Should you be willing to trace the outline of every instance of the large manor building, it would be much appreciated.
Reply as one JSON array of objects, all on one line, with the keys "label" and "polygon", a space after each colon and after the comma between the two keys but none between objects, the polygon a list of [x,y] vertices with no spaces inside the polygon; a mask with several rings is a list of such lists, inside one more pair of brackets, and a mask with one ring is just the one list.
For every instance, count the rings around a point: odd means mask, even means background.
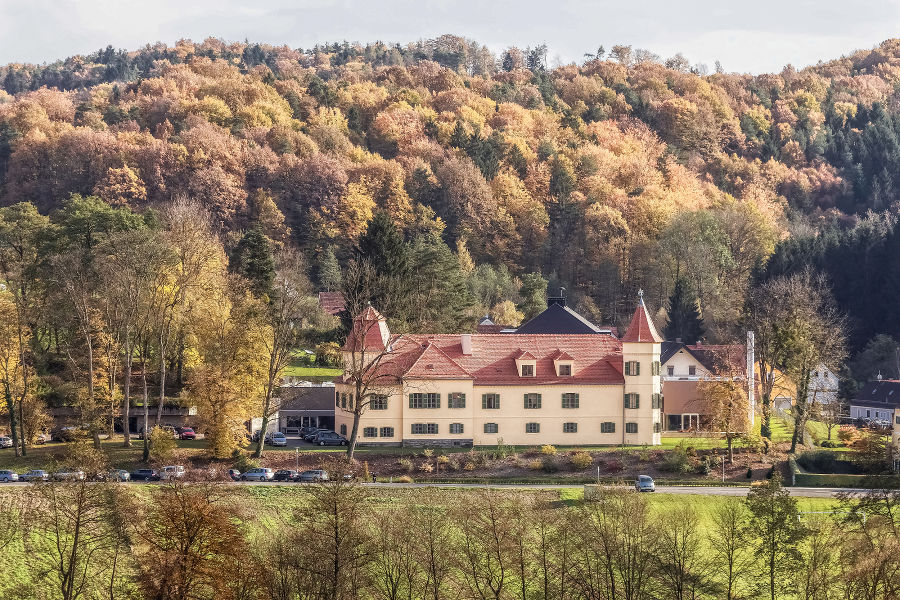
[{"label": "large manor building", "polygon": [[[342,435],[352,434],[356,390],[362,389],[365,400],[357,438],[363,444],[422,445],[492,445],[500,443],[519,445],[549,444],[568,445],[606,444],[659,445],[663,428],[660,357],[662,341],[641,297],[625,334],[619,339],[611,330],[596,328],[577,333],[559,333],[391,334],[384,317],[370,307],[357,317],[343,349],[346,371],[335,383],[335,427]],[[550,309],[567,318],[575,318],[551,304]]]}]

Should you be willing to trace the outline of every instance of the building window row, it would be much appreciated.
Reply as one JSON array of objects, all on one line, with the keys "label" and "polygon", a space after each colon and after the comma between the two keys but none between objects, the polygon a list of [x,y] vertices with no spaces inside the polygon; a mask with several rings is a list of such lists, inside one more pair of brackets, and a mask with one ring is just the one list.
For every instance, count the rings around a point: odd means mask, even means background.
[{"label": "building window row", "polygon": [[374,438],[379,437],[394,438],[394,427],[381,427],[380,430],[376,427],[365,427],[363,430],[363,438]]},{"label": "building window row", "polygon": [[579,408],[579,393],[562,393],[562,409],[575,409]]},{"label": "building window row", "polygon": [[466,404],[466,397],[464,393],[449,393],[448,396],[448,408],[465,408]]},{"label": "building window row", "polygon": [[438,424],[434,423],[413,423],[411,426],[411,433],[414,435],[434,435],[438,434]]},{"label": "building window row", "polygon": [[524,409],[541,409],[541,394],[537,393],[526,393],[524,396]]},{"label": "building window row", "polygon": [[450,434],[464,434],[464,425],[461,423],[451,423],[449,426],[449,430]]},{"label": "building window row", "polygon": [[639,394],[635,393],[625,393],[624,396],[624,409],[638,409],[640,405],[639,402]]},{"label": "building window row", "polygon": [[411,393],[409,396],[409,408],[414,409],[440,409],[440,394],[436,393]]}]

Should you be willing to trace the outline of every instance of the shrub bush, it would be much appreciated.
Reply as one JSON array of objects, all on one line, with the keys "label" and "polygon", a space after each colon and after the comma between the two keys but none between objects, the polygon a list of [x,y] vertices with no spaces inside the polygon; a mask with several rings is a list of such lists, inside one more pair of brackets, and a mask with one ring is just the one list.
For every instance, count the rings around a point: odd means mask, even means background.
[{"label": "shrub bush", "polygon": [[234,459],[234,468],[243,473],[259,466],[259,461],[251,458],[248,454],[240,450],[236,450],[233,455]]},{"label": "shrub bush", "polygon": [[857,433],[855,429],[851,428],[842,428],[838,430],[837,436],[839,441],[846,443],[852,442],[855,438]]},{"label": "shrub bush", "polygon": [[816,473],[834,473],[837,456],[835,452],[827,450],[805,451],[796,458],[797,463],[806,470]]},{"label": "shrub bush", "polygon": [[698,469],[698,473],[702,475],[709,475],[711,471],[711,467],[709,459],[707,456],[704,456],[699,465]]},{"label": "shrub bush", "polygon": [[471,461],[467,461],[464,465],[463,469],[466,471],[474,471],[476,467],[475,463]]},{"label": "shrub bush", "polygon": [[577,470],[584,470],[592,465],[593,461],[591,454],[585,451],[576,451],[571,457],[571,465]]},{"label": "shrub bush", "polygon": [[623,463],[619,460],[613,459],[605,462],[605,468],[608,472],[613,473],[621,472],[624,468]]},{"label": "shrub bush", "polygon": [[553,456],[557,454],[557,448],[552,445],[546,444],[541,446],[540,452],[544,455]]},{"label": "shrub bush", "polygon": [[746,476],[747,479],[751,479],[753,475],[753,472],[752,467],[748,467],[747,469]]},{"label": "shrub bush", "polygon": [[170,460],[177,445],[171,433],[162,427],[154,427],[151,431],[149,438],[150,454],[150,458],[156,462],[166,462]]},{"label": "shrub bush", "polygon": [[641,463],[645,463],[650,462],[651,458],[651,454],[650,449],[645,446],[638,453],[638,458]]},{"label": "shrub bush", "polygon": [[433,465],[429,462],[424,462],[419,465],[419,470],[426,473],[431,473],[435,470],[434,469]]},{"label": "shrub bush", "polygon": [[437,462],[442,465],[448,465],[451,461],[449,456],[445,455],[442,455],[437,458]]},{"label": "shrub bush", "polygon": [[400,458],[397,463],[400,468],[408,472],[413,472],[413,464],[411,460],[406,458]]},{"label": "shrub bush", "polygon": [[545,472],[550,473],[554,473],[559,470],[559,466],[558,462],[556,458],[552,456],[546,456],[541,462],[541,467]]},{"label": "shrub bush", "polygon": [[532,470],[541,470],[543,467],[543,461],[538,459],[535,459],[528,462],[528,468]]},{"label": "shrub bush", "polygon": [[413,479],[409,476],[407,475],[403,475],[393,478],[393,481],[397,483],[412,483]]},{"label": "shrub bush", "polygon": [[685,474],[691,472],[694,468],[694,464],[683,446],[679,445],[674,448],[662,461],[659,466],[660,470],[674,473]]}]

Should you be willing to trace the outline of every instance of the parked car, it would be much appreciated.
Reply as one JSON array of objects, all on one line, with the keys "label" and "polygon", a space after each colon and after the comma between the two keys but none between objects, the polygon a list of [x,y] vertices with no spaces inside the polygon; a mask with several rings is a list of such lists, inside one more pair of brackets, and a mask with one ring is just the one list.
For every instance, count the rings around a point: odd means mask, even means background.
[{"label": "parked car", "polygon": [[230,469],[228,473],[229,478],[233,481],[239,481],[241,476],[241,472],[237,469]]},{"label": "parked car", "polygon": [[86,473],[81,470],[66,469],[53,473],[52,478],[58,481],[82,481],[86,479]]},{"label": "parked car", "polygon": [[635,483],[635,489],[640,492],[655,492],[655,483],[651,476],[645,475],[639,475]]},{"label": "parked car", "polygon": [[295,470],[277,470],[274,475],[274,481],[296,481],[299,475],[299,472]]},{"label": "parked car", "polygon": [[132,480],[137,481],[159,481],[160,477],[159,473],[153,469],[138,469],[130,474]]},{"label": "parked car", "polygon": [[270,468],[253,468],[246,472],[241,474],[240,479],[242,481],[272,481],[274,478],[274,471]]},{"label": "parked car", "polygon": [[66,442],[73,441],[77,433],[77,428],[73,426],[66,426],[54,430],[51,434],[52,439],[59,442]]},{"label": "parked car", "polygon": [[109,481],[124,482],[130,481],[131,477],[130,473],[127,471],[119,469],[109,471],[106,475],[106,477]]},{"label": "parked car", "polygon": [[321,432],[326,432],[331,430],[319,428],[310,428],[310,430],[302,436],[304,440],[308,442],[312,442],[316,435],[317,435]]},{"label": "parked car", "polygon": [[12,448],[13,446],[13,442],[12,438],[5,436],[0,436],[0,448]]},{"label": "parked car", "polygon": [[298,478],[298,481],[303,482],[324,482],[329,480],[328,472],[320,469],[316,469],[314,470],[308,470],[301,473]]},{"label": "parked car", "polygon": [[27,482],[44,481],[48,481],[50,477],[49,473],[44,470],[31,470],[27,472],[19,475],[19,480]]},{"label": "parked car", "polygon": [[191,440],[196,439],[196,434],[192,427],[185,427],[180,429],[179,435],[180,439],[185,440]]},{"label": "parked car", "polygon": [[180,465],[174,465],[172,466],[165,466],[161,469],[159,473],[161,480],[166,480],[179,479],[184,477],[186,471],[184,466]]},{"label": "parked car", "polygon": [[312,440],[313,444],[321,446],[333,445],[344,446],[348,443],[347,439],[343,436],[332,431],[324,431],[318,433]]},{"label": "parked car", "polygon": [[266,440],[266,444],[273,446],[287,446],[287,441],[286,436],[282,432],[278,431],[267,435]]},{"label": "parked car", "polygon": [[298,429],[298,434],[301,438],[305,438],[305,436],[312,434],[318,431],[321,428],[310,426],[305,426]]},{"label": "parked car", "polygon": [[35,437],[34,444],[42,445],[48,442],[52,441],[50,434],[41,432]]},{"label": "parked car", "polygon": [[0,470],[0,482],[6,483],[19,481],[19,475],[13,471],[7,470]]}]

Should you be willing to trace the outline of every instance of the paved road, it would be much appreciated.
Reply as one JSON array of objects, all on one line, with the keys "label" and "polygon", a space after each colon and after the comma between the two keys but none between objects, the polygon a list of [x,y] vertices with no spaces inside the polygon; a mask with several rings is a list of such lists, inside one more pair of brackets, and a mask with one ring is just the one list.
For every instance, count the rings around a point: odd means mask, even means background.
[{"label": "paved road", "polygon": [[[380,483],[362,483],[365,487],[382,488],[428,488],[497,489],[550,490],[583,489],[583,485],[547,484],[494,484],[472,483]],[[668,494],[729,496],[742,497],[749,491],[749,487],[729,486],[671,486],[657,485],[657,493]],[[868,490],[862,489],[803,487],[787,488],[794,497],[823,498],[833,498],[842,493],[850,492],[856,494],[863,494]],[[303,484],[276,482],[246,482],[224,482],[228,485],[246,486],[301,485],[309,485]],[[21,487],[32,484],[23,482],[0,483],[0,489],[9,486]]]}]

